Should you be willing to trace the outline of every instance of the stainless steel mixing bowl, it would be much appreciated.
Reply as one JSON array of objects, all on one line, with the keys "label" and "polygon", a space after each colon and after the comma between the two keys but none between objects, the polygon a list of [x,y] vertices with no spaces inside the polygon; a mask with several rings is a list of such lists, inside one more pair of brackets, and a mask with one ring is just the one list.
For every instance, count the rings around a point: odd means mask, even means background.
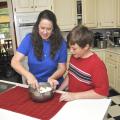
[{"label": "stainless steel mixing bowl", "polygon": [[40,83],[40,87],[45,88],[45,89],[49,87],[50,88],[51,88],[49,91],[43,92],[38,91],[40,90],[35,89],[31,86],[29,86],[29,90],[30,96],[31,97],[33,101],[38,102],[44,102],[49,100],[53,98],[54,94],[53,95],[53,90],[50,84],[47,82],[40,82],[39,85]]}]

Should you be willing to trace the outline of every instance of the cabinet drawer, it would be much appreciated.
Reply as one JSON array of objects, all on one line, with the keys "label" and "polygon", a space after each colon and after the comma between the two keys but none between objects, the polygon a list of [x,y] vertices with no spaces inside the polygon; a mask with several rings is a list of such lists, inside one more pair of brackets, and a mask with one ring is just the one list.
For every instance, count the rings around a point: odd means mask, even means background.
[{"label": "cabinet drawer", "polygon": [[107,52],[106,51],[106,56],[105,54],[106,58],[106,61],[108,59],[114,61],[116,61],[117,63],[118,59],[119,59],[120,59],[120,58],[117,57],[119,56],[118,55],[113,53]]}]

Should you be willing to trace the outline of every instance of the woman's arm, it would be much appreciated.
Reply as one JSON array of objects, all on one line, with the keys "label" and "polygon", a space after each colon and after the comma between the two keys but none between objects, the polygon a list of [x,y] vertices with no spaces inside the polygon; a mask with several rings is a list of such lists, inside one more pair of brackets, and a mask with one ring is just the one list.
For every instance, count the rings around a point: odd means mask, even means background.
[{"label": "woman's arm", "polygon": [[38,86],[38,83],[36,79],[30,72],[25,69],[21,63],[22,61],[25,57],[22,53],[18,52],[16,52],[11,61],[11,65],[18,73],[22,75],[27,79],[27,83],[32,85],[34,88]]},{"label": "woman's arm", "polygon": [[48,82],[53,86],[57,86],[56,85],[57,82],[55,82],[56,80],[62,76],[63,76],[64,72],[65,74],[66,68],[66,63],[58,63],[58,67],[56,71],[48,78]]},{"label": "woman's arm", "polygon": [[62,77],[66,70],[66,63],[58,63],[58,65],[57,69],[52,75],[51,77],[50,75],[50,78],[57,79],[61,77],[61,75]]},{"label": "woman's arm", "polygon": [[58,90],[65,90],[68,86],[69,82],[69,78],[68,75],[67,75],[64,80],[60,87],[59,86]]}]

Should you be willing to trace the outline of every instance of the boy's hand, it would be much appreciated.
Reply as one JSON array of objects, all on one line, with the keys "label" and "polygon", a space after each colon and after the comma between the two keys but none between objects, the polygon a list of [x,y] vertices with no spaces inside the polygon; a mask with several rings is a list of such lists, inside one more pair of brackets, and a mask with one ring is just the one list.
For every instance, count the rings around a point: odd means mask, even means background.
[{"label": "boy's hand", "polygon": [[60,98],[60,101],[71,101],[76,99],[76,97],[75,93],[67,92],[66,92],[62,94]]}]

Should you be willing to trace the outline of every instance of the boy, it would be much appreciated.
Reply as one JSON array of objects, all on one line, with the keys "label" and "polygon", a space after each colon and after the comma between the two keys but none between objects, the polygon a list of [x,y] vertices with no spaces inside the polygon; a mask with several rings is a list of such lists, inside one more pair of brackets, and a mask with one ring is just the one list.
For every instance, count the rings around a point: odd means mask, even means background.
[{"label": "boy", "polygon": [[79,99],[93,99],[104,98],[109,95],[108,94],[109,87],[108,80],[107,72],[106,68],[104,64],[96,54],[90,50],[93,38],[93,34],[91,30],[84,26],[76,26],[76,27],[72,29],[72,30],[68,35],[68,42],[70,49],[70,53],[71,51],[72,55],[70,59],[69,67],[67,76],[64,81],[62,85],[60,86],[59,90],[63,90],[68,87],[68,91],[70,92],[66,92],[60,96],[60,101],[69,101]]}]

